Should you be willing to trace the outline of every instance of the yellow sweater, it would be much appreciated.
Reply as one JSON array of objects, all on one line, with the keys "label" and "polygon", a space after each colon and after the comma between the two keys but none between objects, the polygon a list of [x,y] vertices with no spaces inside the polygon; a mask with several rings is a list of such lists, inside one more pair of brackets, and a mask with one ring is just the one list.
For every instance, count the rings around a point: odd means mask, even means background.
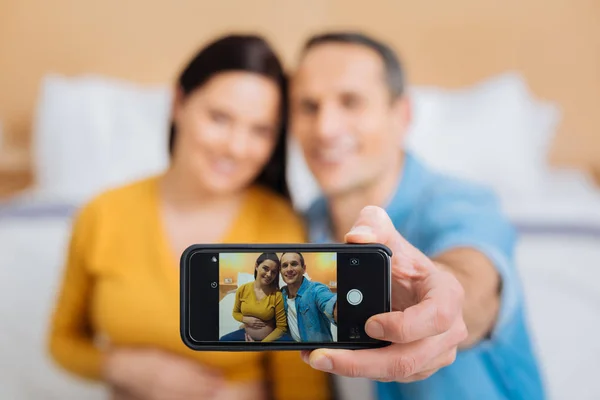
[{"label": "yellow sweater", "polygon": [[[273,382],[276,399],[296,399],[295,385],[286,387],[283,382],[303,382],[303,388],[312,389],[302,398],[329,398],[328,383],[325,375],[308,367],[301,359],[298,352],[196,352],[189,349],[181,342],[179,331],[179,271],[177,260],[164,236],[160,220],[158,197],[158,177],[152,177],[102,194],[86,205],[75,219],[62,284],[52,319],[49,340],[50,354],[64,368],[83,377],[94,379],[100,379],[101,347],[99,343],[108,340],[112,346],[153,346],[195,359],[202,363],[219,369],[231,380],[252,380],[269,378]],[[255,187],[250,190],[240,218],[229,230],[230,234],[222,241],[232,243],[303,242],[305,237],[302,224],[287,202],[266,189]],[[262,229],[266,226],[286,226],[284,230]],[[272,367],[268,372],[263,366],[266,357]]]},{"label": "yellow sweater", "polygon": [[281,337],[287,330],[287,320],[284,307],[282,293],[278,290],[274,293],[267,296],[259,301],[256,297],[254,289],[254,282],[249,282],[239,287],[236,291],[235,301],[232,315],[238,321],[243,322],[243,316],[252,316],[260,319],[264,321],[276,320],[276,329],[261,341],[266,342],[273,341]]}]

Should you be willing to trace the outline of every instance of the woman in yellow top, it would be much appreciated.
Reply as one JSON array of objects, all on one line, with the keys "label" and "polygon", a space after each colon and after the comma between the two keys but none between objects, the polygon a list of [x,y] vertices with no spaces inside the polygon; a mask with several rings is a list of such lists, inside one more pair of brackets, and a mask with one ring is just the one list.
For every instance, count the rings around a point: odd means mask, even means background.
[{"label": "woman in yellow top", "polygon": [[263,253],[257,258],[254,270],[255,281],[244,284],[237,289],[232,316],[244,324],[242,328],[221,337],[220,341],[260,341],[264,342],[277,341],[291,341],[291,336],[285,334],[287,330],[287,320],[284,307],[282,294],[279,288],[279,279],[280,261],[276,253]]},{"label": "woman in yellow top", "polygon": [[[51,322],[49,345],[51,354],[58,364],[79,376],[103,381],[110,389],[114,399],[133,400],[198,399],[265,399],[271,394],[277,399],[330,398],[327,376],[305,365],[297,352],[261,353],[225,353],[193,352],[182,343],[179,333],[179,256],[191,243],[232,242],[301,242],[305,237],[302,224],[291,208],[285,178],[286,79],[280,62],[268,44],[260,37],[235,35],[222,38],[208,45],[191,60],[178,79],[173,102],[170,138],[171,163],[165,173],[111,190],[98,196],[81,209],[74,223],[63,280]],[[303,394],[285,383],[290,381],[303,382]],[[265,226],[283,226],[284,230],[264,229]]]}]

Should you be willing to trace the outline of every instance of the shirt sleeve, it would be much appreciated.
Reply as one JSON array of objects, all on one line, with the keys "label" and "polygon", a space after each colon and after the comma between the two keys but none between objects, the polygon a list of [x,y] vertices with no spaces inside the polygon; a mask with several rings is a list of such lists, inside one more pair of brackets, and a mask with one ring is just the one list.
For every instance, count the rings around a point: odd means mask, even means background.
[{"label": "shirt sleeve", "polygon": [[318,283],[315,289],[315,294],[317,306],[322,313],[328,318],[331,323],[336,324],[336,322],[333,315],[334,307],[337,301],[337,294],[333,293],[326,285]]},{"label": "shirt sleeve", "polygon": [[263,342],[268,342],[273,341],[280,338],[287,330],[287,320],[284,308],[283,297],[280,291],[277,291],[275,298],[275,310],[276,328],[268,336],[263,339]]},{"label": "shirt sleeve", "polygon": [[234,319],[240,322],[243,322],[243,316],[241,312],[241,298],[244,296],[241,294],[241,290],[242,292],[244,286],[243,285],[239,287],[236,291],[233,310],[232,315]]},{"label": "shirt sleeve", "polygon": [[87,205],[75,219],[68,248],[61,284],[50,323],[49,342],[49,351],[54,360],[62,367],[71,372],[88,379],[99,379],[101,372],[101,351],[94,345],[92,329],[88,316],[93,283],[93,278],[89,270],[89,260],[94,242],[96,230],[94,209]]},{"label": "shirt sleeve", "polygon": [[437,187],[422,200],[423,207],[414,214],[411,222],[415,231],[419,233],[417,239],[421,251],[432,258],[451,249],[459,247],[469,247],[480,251],[493,263],[501,278],[502,286],[500,312],[491,336],[492,340],[498,337],[514,318],[521,300],[521,288],[514,262],[514,253],[516,242],[516,232],[503,214],[499,203],[493,192],[483,187],[455,181],[450,182]]}]

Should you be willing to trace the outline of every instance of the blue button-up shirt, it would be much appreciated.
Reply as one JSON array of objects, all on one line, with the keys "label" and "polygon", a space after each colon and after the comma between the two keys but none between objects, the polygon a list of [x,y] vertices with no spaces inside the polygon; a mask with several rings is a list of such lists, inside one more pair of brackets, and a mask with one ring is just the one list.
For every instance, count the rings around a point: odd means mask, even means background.
[{"label": "blue button-up shirt", "polygon": [[[501,306],[498,319],[490,336],[471,349],[460,351],[454,363],[424,380],[407,384],[376,382],[376,392],[380,400],[405,399],[421,400],[468,399],[487,400],[510,399],[536,400],[545,398],[542,380],[529,335],[521,285],[514,263],[514,253],[516,238],[514,230],[502,213],[495,195],[486,188],[436,173],[427,168],[411,154],[406,154],[402,176],[395,193],[385,208],[396,228],[407,240],[431,258],[452,248],[461,247],[475,248],[487,256],[493,263],[502,279]],[[309,209],[307,216],[311,241],[325,243],[332,241],[326,199],[320,199]]]},{"label": "blue button-up shirt", "polygon": [[[322,283],[310,281],[304,276],[303,281],[299,289],[295,298],[299,334],[302,341],[319,342],[331,342],[333,339],[331,331],[331,323],[335,323],[333,317],[333,311],[338,296]],[[286,315],[288,311],[288,292],[287,285],[281,289],[283,296]]]}]

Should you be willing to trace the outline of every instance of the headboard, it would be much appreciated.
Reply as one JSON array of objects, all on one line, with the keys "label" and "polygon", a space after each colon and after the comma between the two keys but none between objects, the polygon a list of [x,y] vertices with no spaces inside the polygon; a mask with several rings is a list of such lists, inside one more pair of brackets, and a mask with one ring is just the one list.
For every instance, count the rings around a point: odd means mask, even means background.
[{"label": "headboard", "polygon": [[600,168],[600,113],[596,110],[600,101],[600,3],[591,1],[549,0],[493,1],[489,0],[425,1],[391,1],[307,0],[301,1],[262,0],[250,2],[227,0],[212,2],[181,0],[174,2],[147,2],[138,0],[97,2],[22,0],[0,0],[0,118],[3,122],[6,140],[10,146],[26,148],[30,145],[31,119],[38,93],[40,78],[47,72],[74,74],[94,72],[141,82],[163,83],[172,81],[182,64],[204,42],[227,31],[260,31],[268,36],[289,65],[293,65],[299,47],[306,35],[329,28],[361,28],[388,41],[400,52],[412,83],[453,87],[472,84],[491,75],[511,70],[522,72],[537,96],[559,103],[565,116],[550,157],[551,163],[572,165],[588,169]]}]

